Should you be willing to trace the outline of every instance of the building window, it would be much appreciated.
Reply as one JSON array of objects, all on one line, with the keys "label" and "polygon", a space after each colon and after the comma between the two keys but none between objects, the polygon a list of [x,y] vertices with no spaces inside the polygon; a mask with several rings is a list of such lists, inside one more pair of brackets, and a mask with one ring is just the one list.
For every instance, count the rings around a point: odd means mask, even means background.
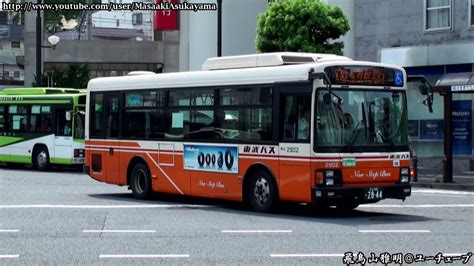
[{"label": "building window", "polygon": [[468,11],[470,15],[470,27],[474,27],[474,0],[471,0],[470,6],[470,10]]},{"label": "building window", "polygon": [[15,79],[19,79],[20,77],[20,72],[18,71],[14,71],[14,77]]},{"label": "building window", "polygon": [[21,48],[21,46],[20,41],[11,41],[11,48]]},{"label": "building window", "polygon": [[116,26],[119,27],[120,26],[120,22],[117,18],[116,22]]},{"label": "building window", "polygon": [[141,25],[142,23],[143,17],[142,13],[136,13],[132,15],[132,24],[135,25]]},{"label": "building window", "polygon": [[425,30],[442,30],[451,29],[452,25],[452,0],[425,0],[425,9],[426,7],[425,16]]}]

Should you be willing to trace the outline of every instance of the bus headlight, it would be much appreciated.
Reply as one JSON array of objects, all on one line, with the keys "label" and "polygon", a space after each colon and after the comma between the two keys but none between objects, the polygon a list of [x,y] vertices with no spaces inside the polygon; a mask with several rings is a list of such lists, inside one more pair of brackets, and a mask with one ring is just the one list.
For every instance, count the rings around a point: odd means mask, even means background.
[{"label": "bus headlight", "polygon": [[84,156],[84,149],[74,149],[74,157],[79,157],[83,158]]},{"label": "bus headlight", "polygon": [[400,183],[409,183],[410,179],[410,169],[408,168],[401,168],[400,173]]},{"label": "bus headlight", "polygon": [[332,178],[326,178],[326,184],[325,182],[326,186],[333,186],[334,184],[334,179]]}]

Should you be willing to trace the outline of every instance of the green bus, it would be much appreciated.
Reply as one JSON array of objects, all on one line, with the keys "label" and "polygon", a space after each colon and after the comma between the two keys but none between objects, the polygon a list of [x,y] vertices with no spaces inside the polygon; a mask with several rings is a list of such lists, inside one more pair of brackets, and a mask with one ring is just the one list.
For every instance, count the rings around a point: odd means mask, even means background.
[{"label": "green bus", "polygon": [[0,91],[0,162],[11,163],[32,164],[37,170],[47,170],[52,164],[69,165],[82,165],[84,161],[84,130],[86,95],[85,90],[62,88],[11,88]]}]

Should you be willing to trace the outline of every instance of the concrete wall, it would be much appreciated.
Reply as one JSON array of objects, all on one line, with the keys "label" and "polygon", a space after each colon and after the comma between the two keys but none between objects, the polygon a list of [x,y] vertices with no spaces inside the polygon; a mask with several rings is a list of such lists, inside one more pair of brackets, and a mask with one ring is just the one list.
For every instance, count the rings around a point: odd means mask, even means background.
[{"label": "concrete wall", "polygon": [[350,58],[354,58],[355,44],[355,32],[354,28],[355,20],[355,1],[351,0],[324,0],[327,4],[340,7],[347,18],[350,26],[351,26],[351,30],[344,35],[340,40],[342,40],[344,44],[343,55]]},{"label": "concrete wall", "polygon": [[[217,56],[217,12],[213,11],[201,11],[197,12],[180,12],[180,32],[181,36],[180,40],[180,71],[197,70],[201,69],[201,65],[207,58]],[[255,44],[257,15],[265,11],[269,0],[224,0],[222,7],[222,55],[235,55],[256,53]],[[191,2],[198,2],[217,3],[216,0],[192,0]]]},{"label": "concrete wall", "polygon": [[453,25],[452,30],[429,32],[424,31],[424,0],[413,0],[409,1],[399,0],[357,0],[355,3],[355,23],[353,27],[355,30],[355,58],[360,60],[379,61],[381,48],[411,46],[420,45],[443,44],[462,41],[472,42],[474,38],[474,30],[469,28],[469,1],[457,1],[453,0]]}]

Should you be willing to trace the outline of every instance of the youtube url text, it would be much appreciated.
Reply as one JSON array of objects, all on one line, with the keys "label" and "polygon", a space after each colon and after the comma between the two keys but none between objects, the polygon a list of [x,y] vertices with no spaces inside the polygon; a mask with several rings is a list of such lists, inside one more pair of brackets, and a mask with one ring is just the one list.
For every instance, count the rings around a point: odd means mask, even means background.
[{"label": "youtube url text", "polygon": [[178,3],[165,2],[157,3],[131,2],[133,3],[94,3],[90,4],[84,3],[47,3],[39,4],[31,2],[19,3],[8,3],[2,2],[2,9],[8,11],[13,11],[17,12],[22,11],[51,11],[74,10],[108,11],[113,11],[117,10],[124,11],[163,10],[184,11],[212,11],[217,10],[217,4],[213,3],[190,3],[186,2]]}]

